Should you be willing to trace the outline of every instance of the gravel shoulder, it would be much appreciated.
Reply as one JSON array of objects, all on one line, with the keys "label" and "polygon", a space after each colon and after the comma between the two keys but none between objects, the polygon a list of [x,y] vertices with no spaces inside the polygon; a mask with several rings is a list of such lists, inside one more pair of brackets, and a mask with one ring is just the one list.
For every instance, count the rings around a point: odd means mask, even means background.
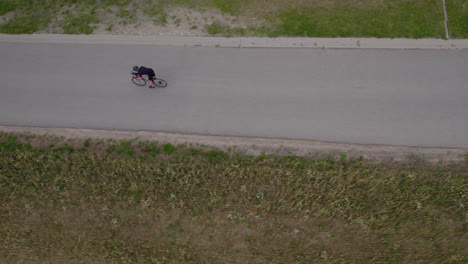
[{"label": "gravel shoulder", "polygon": [[20,42],[43,43],[59,43],[114,44],[129,44],[179,46],[231,47],[240,48],[323,48],[337,49],[341,48],[348,49],[468,49],[468,39],[453,39],[449,40],[435,39],[406,39],[362,38],[278,38],[256,37],[234,37],[230,38],[220,37],[184,36],[171,36],[167,35],[155,36],[133,35],[75,35],[53,34],[26,34],[22,35],[0,34],[0,42]]},{"label": "gravel shoulder", "polygon": [[363,158],[368,161],[415,163],[427,162],[432,163],[439,163],[460,164],[468,162],[468,149],[460,148],[437,148],[415,147],[383,145],[369,145],[301,140],[279,139],[244,137],[212,136],[189,134],[184,134],[144,131],[126,131],[60,128],[30,127],[6,126],[0,126],[0,131],[8,133],[23,133],[41,135],[50,135],[64,137],[64,139],[84,139],[88,138],[97,139],[131,140],[146,141],[156,141],[161,143],[182,144],[217,147],[224,150],[229,149],[235,149],[240,152],[251,155],[269,154],[306,156],[317,158],[332,156],[336,158],[343,154],[350,158]]}]

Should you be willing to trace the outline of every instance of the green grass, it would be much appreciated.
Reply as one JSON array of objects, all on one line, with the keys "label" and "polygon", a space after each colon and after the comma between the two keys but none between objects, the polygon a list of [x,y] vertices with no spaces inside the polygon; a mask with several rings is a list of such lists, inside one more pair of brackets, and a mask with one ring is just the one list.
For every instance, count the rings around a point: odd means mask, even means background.
[{"label": "green grass", "polygon": [[448,24],[449,31],[452,38],[468,38],[468,2],[461,0],[446,0],[448,17],[449,17]]},{"label": "green grass", "polygon": [[[468,168],[464,165],[414,165],[373,163],[350,159],[345,156],[314,159],[308,157],[265,155],[255,157],[208,147],[178,146],[154,142],[74,140],[53,137],[18,135],[0,133],[0,259],[1,263],[207,263],[467,263],[466,214]],[[87,145],[82,152],[70,150]],[[111,153],[105,151],[111,146],[116,146]]]},{"label": "green grass", "polygon": [[54,152],[60,152],[73,153],[75,151],[74,147],[67,145],[65,145],[60,147],[54,148],[51,150]]},{"label": "green grass", "polygon": [[[381,1],[359,0],[332,0],[314,1],[292,0],[271,0],[267,2],[263,0],[181,0],[169,1],[165,0],[153,1],[137,0],[133,1],[127,0],[47,0],[41,1],[19,0],[2,0],[0,4],[0,15],[13,10],[15,18],[0,25],[1,33],[30,33],[45,28],[49,19],[43,19],[42,15],[53,13],[63,7],[69,7],[74,4],[75,18],[69,18],[64,29],[66,34],[90,34],[93,30],[89,24],[95,23],[95,18],[103,14],[107,14],[110,6],[118,7],[117,15],[125,19],[120,23],[134,25],[143,22],[136,15],[137,9],[142,10],[146,16],[157,25],[167,26],[169,11],[182,6],[195,11],[201,11],[215,8],[225,15],[226,21],[216,22],[207,26],[200,22],[190,22],[191,29],[204,28],[208,34],[219,36],[263,36],[276,37],[280,36],[305,37],[339,37],[418,38],[445,38],[444,19],[441,0],[391,0]],[[449,15],[449,28],[452,38],[466,38],[468,34],[468,8],[465,0],[447,0],[447,8]],[[230,23],[233,19],[246,22],[247,17],[249,22],[241,27]],[[87,14],[90,9],[95,10],[96,14]],[[171,21],[180,27],[181,22]]]},{"label": "green grass", "polygon": [[84,149],[85,148],[88,148],[89,147],[91,143],[90,144],[91,140],[91,138],[90,140],[89,138],[85,140],[83,144]]},{"label": "green grass", "polygon": [[94,15],[90,14],[83,14],[73,15],[71,14],[66,17],[64,24],[63,23],[62,27],[64,34],[91,34],[95,28],[89,24],[98,22],[97,18]]},{"label": "green grass", "polygon": [[15,17],[11,19],[6,23],[0,25],[0,33],[15,34],[30,34],[38,31],[47,27],[50,17],[47,15],[37,15],[36,14],[32,15],[19,17]]},{"label": "green grass", "polygon": [[377,3],[359,0],[349,1],[331,0],[309,3],[302,1],[290,1],[286,4],[279,1],[272,1],[267,5],[261,1],[248,1],[238,0],[236,1],[214,1],[214,6],[229,14],[238,14],[257,17],[261,19],[266,19],[267,23],[261,26],[251,26],[247,32],[230,32],[228,26],[218,27],[214,23],[207,28],[209,34],[216,35],[264,35],[272,37],[283,36],[328,37],[389,37],[422,38],[429,37],[444,38],[444,31],[442,6],[439,0],[429,0],[411,1],[393,0]]},{"label": "green grass", "polygon": [[434,0],[428,0],[417,2],[405,2],[396,6],[390,6],[383,8],[376,9],[356,8],[308,8],[300,10],[292,9],[283,12],[279,14],[279,19],[280,23],[272,29],[270,36],[294,36],[317,37],[397,37],[414,38],[435,37],[440,38],[444,37],[443,18],[442,14],[437,7],[440,3]]},{"label": "green grass", "polygon": [[218,23],[213,23],[207,26],[207,32],[211,35],[216,35],[220,33],[224,33],[226,31],[226,27]]},{"label": "green grass", "polygon": [[18,6],[18,2],[13,0],[3,0],[1,1],[0,2],[0,15],[3,15],[7,13],[15,10]]},{"label": "green grass", "polygon": [[154,157],[155,156],[161,152],[161,150],[159,146],[158,146],[156,142],[149,142],[145,147],[145,152],[150,154],[150,155]]},{"label": "green grass", "polygon": [[206,27],[208,34],[213,35],[222,35],[227,37],[236,36],[242,36],[246,35],[246,30],[242,28],[233,28],[229,26],[220,24],[218,23],[212,23]]},{"label": "green grass", "polygon": [[156,18],[158,19],[153,20],[154,23],[158,25],[162,25],[163,26],[167,24],[167,14],[165,13],[160,13],[160,15]]},{"label": "green grass", "polygon": [[232,15],[238,15],[240,12],[241,5],[241,1],[235,0],[214,0],[214,6],[219,9],[223,12]]},{"label": "green grass", "polygon": [[174,153],[176,151],[176,147],[174,145],[170,144],[164,144],[162,147],[162,153],[169,155]]},{"label": "green grass", "polygon": [[133,156],[134,154],[134,150],[132,145],[132,141],[124,140],[123,140],[118,143],[120,144],[110,144],[106,150],[107,153],[110,154],[114,152],[120,155],[123,154],[125,154],[129,156]]},{"label": "green grass", "polygon": [[144,8],[143,13],[150,17],[156,25],[161,25],[163,26],[167,24],[167,14],[164,10],[164,5],[161,3],[157,4],[151,3]]},{"label": "green grass", "polygon": [[122,17],[126,17],[130,16],[130,14],[128,10],[119,10],[119,13],[118,11],[117,16],[121,17],[124,18]]},{"label": "green grass", "polygon": [[175,0],[170,2],[169,6],[184,6],[190,8],[207,8],[205,7],[216,8],[222,12],[231,15],[235,16],[241,14],[241,8],[246,5],[249,1],[241,0]]},{"label": "green grass", "polygon": [[114,5],[122,7],[122,6],[126,6],[130,4],[131,2],[131,0],[102,0],[102,4],[107,7],[108,6]]}]

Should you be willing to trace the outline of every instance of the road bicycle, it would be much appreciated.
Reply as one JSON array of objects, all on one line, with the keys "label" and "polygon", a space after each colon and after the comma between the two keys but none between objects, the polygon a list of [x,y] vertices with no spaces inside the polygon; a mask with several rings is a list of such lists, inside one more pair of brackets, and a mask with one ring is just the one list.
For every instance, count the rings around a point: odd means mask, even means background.
[{"label": "road bicycle", "polygon": [[[147,78],[143,77],[140,79],[136,79],[138,75],[136,72],[131,72],[132,76],[131,80],[132,80],[133,83],[139,86],[145,86],[149,81]],[[165,87],[167,86],[167,82],[164,80],[157,78],[156,77],[153,81],[156,87]]]}]

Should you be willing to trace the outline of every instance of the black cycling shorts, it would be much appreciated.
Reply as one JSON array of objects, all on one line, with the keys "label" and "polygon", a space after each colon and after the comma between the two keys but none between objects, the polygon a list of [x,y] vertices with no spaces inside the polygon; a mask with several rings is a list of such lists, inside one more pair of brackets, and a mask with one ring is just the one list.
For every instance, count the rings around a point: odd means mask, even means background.
[{"label": "black cycling shorts", "polygon": [[148,73],[148,79],[152,81],[154,81],[155,77],[155,73],[154,70],[150,69]]}]

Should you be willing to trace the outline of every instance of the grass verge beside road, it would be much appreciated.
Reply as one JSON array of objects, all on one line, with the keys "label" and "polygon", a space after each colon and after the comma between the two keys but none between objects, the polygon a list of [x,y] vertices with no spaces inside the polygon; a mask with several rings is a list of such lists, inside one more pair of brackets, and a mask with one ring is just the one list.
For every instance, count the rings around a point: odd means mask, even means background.
[{"label": "grass verge beside road", "polygon": [[34,15],[22,16],[16,16],[11,19],[6,23],[0,25],[0,33],[15,34],[31,34],[36,32],[39,30],[46,28],[51,18],[47,15],[43,15],[33,14]]},{"label": "grass verge beside road", "polygon": [[[193,34],[227,36],[265,36],[276,37],[280,36],[321,37],[367,37],[390,38],[445,38],[443,6],[441,0],[395,0],[381,1],[359,0],[326,0],[322,1],[282,0],[273,0],[265,2],[264,0],[180,0],[176,1],[160,0],[86,0],[82,1],[70,0],[3,0],[0,4],[0,16],[13,11],[13,17],[0,22],[0,33],[45,32],[76,34],[91,34],[99,23],[106,25],[106,30],[112,34],[112,28],[130,26],[127,30],[131,31],[148,21],[154,24],[155,30],[174,27],[179,32],[185,32],[182,25],[186,23],[185,34]],[[446,0],[449,19],[449,27],[451,38],[466,38],[468,34],[468,8],[465,0]],[[69,30],[69,21],[64,21],[64,17],[69,15],[88,18],[73,21],[75,30]],[[24,19],[36,18],[39,23],[24,23],[23,30],[15,30],[15,26]],[[49,27],[43,25],[43,16],[49,17]],[[218,13],[225,17],[219,17]]]},{"label": "grass verge beside road", "polygon": [[438,1],[406,1],[399,3],[390,3],[377,8],[336,6],[330,7],[312,7],[300,9],[292,9],[284,11],[279,14],[279,19],[280,23],[271,32],[271,36],[294,36],[317,37],[367,37],[371,36],[380,38],[389,37],[420,38],[431,37],[444,38],[443,16]]},{"label": "grass verge beside road", "polygon": [[448,17],[448,26],[450,34],[452,38],[468,38],[468,1],[464,0],[446,0]]},{"label": "grass verge beside road", "polygon": [[162,144],[155,142],[66,139],[56,137],[0,133],[0,263],[30,262],[65,263],[87,262],[92,263],[253,263],[463,263],[467,262],[466,213],[468,172],[466,164],[456,166],[419,164],[413,165],[373,163],[347,159],[343,154],[340,159],[266,155],[252,156],[200,146]]}]

